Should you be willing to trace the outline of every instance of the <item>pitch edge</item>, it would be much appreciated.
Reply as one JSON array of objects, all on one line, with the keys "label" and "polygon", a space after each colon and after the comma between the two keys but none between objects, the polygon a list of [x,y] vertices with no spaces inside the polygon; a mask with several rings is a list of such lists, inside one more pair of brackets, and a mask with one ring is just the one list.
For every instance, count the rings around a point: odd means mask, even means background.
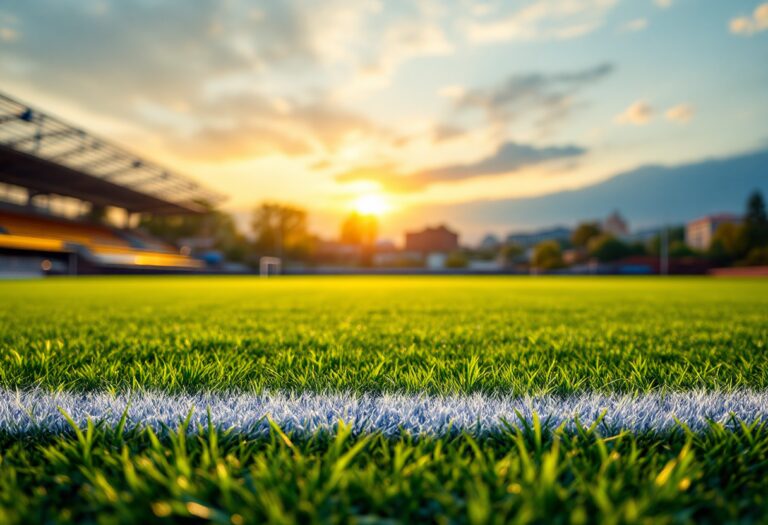
[{"label": "pitch edge", "polygon": [[389,436],[405,432],[416,435],[442,435],[452,432],[465,431],[475,434],[492,433],[503,429],[505,420],[514,425],[532,421],[535,413],[546,427],[554,429],[562,424],[573,428],[576,417],[582,424],[589,425],[603,417],[599,424],[604,431],[628,430],[638,432],[670,430],[678,425],[676,419],[694,430],[704,429],[710,421],[734,426],[736,420],[749,422],[768,421],[768,392],[746,390],[730,392],[692,391],[679,393],[630,395],[595,393],[582,393],[566,396],[510,397],[477,394],[444,396],[433,396],[413,394],[291,393],[237,394],[215,393],[179,394],[145,391],[114,394],[101,392],[87,393],[0,389],[0,432],[14,434],[37,432],[60,433],[71,429],[60,409],[82,427],[88,419],[115,427],[127,409],[127,428],[149,426],[160,430],[164,426],[175,428],[191,413],[191,428],[208,425],[208,412],[215,427],[257,436],[269,430],[268,416],[285,431],[306,434],[324,430],[333,431],[340,419],[352,425],[354,433],[381,432]]}]

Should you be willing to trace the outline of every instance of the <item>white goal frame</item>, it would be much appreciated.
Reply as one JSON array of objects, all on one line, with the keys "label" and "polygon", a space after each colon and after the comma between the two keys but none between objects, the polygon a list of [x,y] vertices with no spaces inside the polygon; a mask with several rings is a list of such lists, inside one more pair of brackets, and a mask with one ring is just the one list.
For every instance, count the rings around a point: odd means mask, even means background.
[{"label": "white goal frame", "polygon": [[[267,278],[271,275],[279,275],[281,272],[281,258],[265,256],[260,258],[259,262],[260,272],[260,276],[263,278]],[[271,268],[273,271],[269,272]]]}]

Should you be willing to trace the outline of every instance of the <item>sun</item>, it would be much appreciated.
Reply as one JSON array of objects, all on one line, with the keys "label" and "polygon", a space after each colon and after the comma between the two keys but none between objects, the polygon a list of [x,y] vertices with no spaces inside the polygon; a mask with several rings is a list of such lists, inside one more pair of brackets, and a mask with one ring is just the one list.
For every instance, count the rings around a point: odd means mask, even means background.
[{"label": "sun", "polygon": [[391,206],[383,196],[379,194],[365,194],[358,197],[354,204],[354,210],[363,215],[381,216],[390,210]]}]

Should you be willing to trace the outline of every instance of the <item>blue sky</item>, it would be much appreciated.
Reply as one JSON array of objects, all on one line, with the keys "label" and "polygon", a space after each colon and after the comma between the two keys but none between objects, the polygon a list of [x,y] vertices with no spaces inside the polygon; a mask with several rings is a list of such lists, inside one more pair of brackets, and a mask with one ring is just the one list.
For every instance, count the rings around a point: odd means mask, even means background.
[{"label": "blue sky", "polygon": [[419,216],[419,209],[490,199],[538,195],[584,186],[646,163],[674,164],[768,147],[768,4],[760,0],[687,0],[375,1],[310,1],[56,0],[8,0],[0,6],[0,89],[109,137],[231,195],[227,207],[240,212],[267,198],[309,207],[320,230],[331,231],[360,199],[385,202],[384,230],[394,232],[405,224],[434,218]]}]

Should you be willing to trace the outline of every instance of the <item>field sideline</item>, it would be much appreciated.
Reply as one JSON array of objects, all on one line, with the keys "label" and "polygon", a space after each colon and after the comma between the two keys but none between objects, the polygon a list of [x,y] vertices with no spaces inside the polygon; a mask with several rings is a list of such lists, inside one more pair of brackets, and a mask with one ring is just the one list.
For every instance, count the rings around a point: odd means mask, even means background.
[{"label": "field sideline", "polygon": [[663,278],[344,277],[262,279],[237,277],[122,277],[0,282],[0,522],[149,522],[180,518],[221,523],[366,522],[407,521],[487,523],[526,522],[761,522],[768,510],[768,280],[747,279]]}]

